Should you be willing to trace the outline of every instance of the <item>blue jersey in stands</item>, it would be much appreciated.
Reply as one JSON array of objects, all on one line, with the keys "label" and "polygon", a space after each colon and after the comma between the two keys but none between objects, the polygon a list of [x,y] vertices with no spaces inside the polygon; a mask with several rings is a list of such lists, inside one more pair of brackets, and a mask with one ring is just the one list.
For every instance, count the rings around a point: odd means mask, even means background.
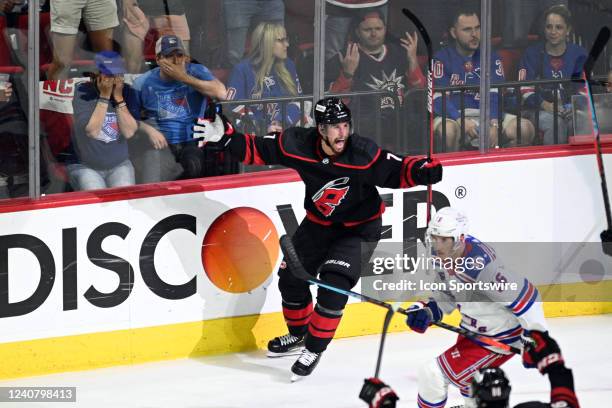
[{"label": "blue jersey in stands", "polygon": [[[439,87],[474,85],[480,85],[480,53],[478,49],[471,57],[462,56],[454,46],[449,46],[437,52],[434,57],[434,90]],[[461,98],[461,91],[453,91],[447,96],[446,111],[446,116],[455,120],[460,118]],[[492,74],[491,79],[492,84],[501,83],[505,80],[501,58],[496,52],[492,52],[491,61]],[[464,100],[464,109],[480,109],[480,96],[478,90],[466,90]],[[498,118],[498,89],[491,88],[491,119]],[[434,110],[436,115],[443,115],[442,93],[436,92],[434,96]]]},{"label": "blue jersey in stands", "polygon": [[[190,86],[178,81],[160,79],[160,68],[155,68],[136,79],[133,86],[137,94],[139,103],[143,113],[142,119],[162,132],[170,145],[192,140],[192,127],[195,119],[205,111],[207,102],[206,96]],[[205,66],[198,64],[187,64],[186,70],[189,75],[201,80],[210,81],[215,79],[211,72]]]},{"label": "blue jersey in stands", "polygon": [[[255,70],[250,60],[246,59],[235,66],[232,72],[228,85],[228,100],[256,99],[261,99],[291,96],[287,90],[285,89],[274,68],[269,74],[264,77],[264,86],[260,96],[255,95],[256,78]],[[282,112],[282,105],[278,103],[268,103],[266,104],[250,105],[248,110],[254,113],[254,119],[261,121],[265,120],[267,127],[273,120],[283,124]],[[298,102],[289,102],[285,108],[286,109],[285,124],[292,125],[299,121],[300,117],[300,107]],[[298,94],[301,95],[302,91],[294,62],[289,59],[285,59],[285,65],[296,85]],[[233,110],[237,113],[242,113],[246,110],[244,105],[238,105]]]},{"label": "blue jersey in stands", "polygon": [[[568,79],[574,76],[580,77],[582,73],[583,65],[586,60],[587,54],[586,50],[580,46],[572,43],[567,44],[567,48],[564,54],[557,56],[551,56],[546,52],[544,42],[527,48],[522,58],[519,67],[519,80],[524,81],[532,81],[540,79]],[[539,106],[543,100],[550,102],[554,101],[553,92],[555,85],[544,85],[538,94],[535,93],[535,87],[531,86],[522,87],[521,92],[527,104],[532,107]],[[579,84],[566,83],[560,85],[560,97],[563,104],[568,104],[572,95],[578,93]]]}]

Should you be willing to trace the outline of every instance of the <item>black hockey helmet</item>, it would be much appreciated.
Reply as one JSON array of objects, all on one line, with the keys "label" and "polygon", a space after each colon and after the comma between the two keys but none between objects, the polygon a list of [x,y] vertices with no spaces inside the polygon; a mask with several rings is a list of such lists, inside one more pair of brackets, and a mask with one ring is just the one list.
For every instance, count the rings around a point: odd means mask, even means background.
[{"label": "black hockey helmet", "polygon": [[318,101],[315,106],[314,109],[315,120],[317,124],[334,124],[351,121],[351,113],[349,108],[337,97],[327,97]]},{"label": "black hockey helmet", "polygon": [[484,368],[475,373],[472,382],[471,387],[472,397],[475,399],[477,408],[508,408],[511,387],[509,382],[502,369],[498,368]]}]

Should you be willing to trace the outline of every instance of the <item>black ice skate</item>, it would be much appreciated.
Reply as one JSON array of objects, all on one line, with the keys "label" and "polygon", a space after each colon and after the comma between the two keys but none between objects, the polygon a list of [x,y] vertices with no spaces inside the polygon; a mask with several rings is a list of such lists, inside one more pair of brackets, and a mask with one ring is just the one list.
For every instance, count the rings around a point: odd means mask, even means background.
[{"label": "black ice skate", "polygon": [[282,336],[276,337],[268,342],[268,350],[267,357],[280,357],[287,356],[298,355],[302,352],[304,345],[304,336],[294,336],[290,334],[287,334]]},{"label": "black ice skate", "polygon": [[310,375],[319,362],[322,353],[310,352],[307,348],[302,349],[302,353],[298,359],[293,365],[291,369],[293,374],[291,379],[292,383],[306,376]]}]

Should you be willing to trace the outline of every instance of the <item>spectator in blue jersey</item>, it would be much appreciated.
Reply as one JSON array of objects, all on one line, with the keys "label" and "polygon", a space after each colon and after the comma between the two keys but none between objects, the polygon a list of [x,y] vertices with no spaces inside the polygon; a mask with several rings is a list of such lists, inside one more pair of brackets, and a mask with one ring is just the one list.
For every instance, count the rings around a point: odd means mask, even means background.
[{"label": "spectator in blue jersey", "polygon": [[[256,99],[295,96],[303,94],[294,62],[286,56],[289,45],[285,28],[282,24],[270,22],[264,22],[257,25],[253,31],[251,38],[251,50],[246,58],[233,68],[228,85],[227,100]],[[302,117],[299,102],[269,103],[248,106],[238,105],[233,109],[234,113],[241,115],[242,119],[246,119],[245,114],[251,114],[251,118],[259,124],[263,123],[267,132],[281,131],[285,127],[293,125],[300,121]],[[285,116],[281,116],[284,110]]]},{"label": "spectator in blue jersey", "polygon": [[121,57],[113,51],[103,51],[95,55],[95,62],[98,72],[91,81],[82,83],[77,86],[73,100],[74,124],[72,143],[74,154],[67,162],[67,169],[73,190],[89,190],[133,185],[135,181],[134,168],[129,158],[127,140],[133,137],[138,127],[139,112],[135,100],[135,92],[122,80],[125,73],[124,63]]},{"label": "spectator in blue jersey", "polygon": [[[576,75],[580,77],[587,54],[585,49],[578,45],[569,42],[568,38],[572,28],[571,21],[571,12],[564,6],[558,5],[550,8],[545,12],[544,41],[527,49],[519,65],[519,80],[535,81],[533,80],[569,79]],[[523,99],[526,106],[537,110],[534,115],[539,115],[539,128],[542,134],[542,143],[546,145],[557,143],[567,143],[568,137],[572,132],[572,117],[571,96],[578,93],[581,85],[576,83],[566,82],[552,85],[543,85],[538,89],[531,85],[522,88]],[[554,106],[555,97],[557,101],[557,123],[558,133],[555,139],[554,128],[555,117]]]},{"label": "spectator in blue jersey", "polygon": [[191,136],[191,127],[195,119],[204,113],[207,105],[207,98],[225,99],[227,91],[224,85],[203,65],[190,63],[181,39],[174,35],[167,35],[159,38],[156,44],[156,61],[159,66],[139,77],[134,83],[142,113],[140,128],[147,137],[149,143],[145,143],[144,151],[137,153],[140,170],[139,181],[145,183],[174,180],[180,177],[185,178],[202,177],[206,166],[205,151],[199,148]]},{"label": "spectator in blue jersey", "polygon": [[[477,11],[462,7],[455,14],[451,23],[450,34],[455,43],[435,53],[434,59],[434,90],[439,87],[480,85],[480,21]],[[456,151],[467,147],[479,145],[479,128],[480,98],[477,90],[458,90],[446,93],[446,111],[443,110],[443,94],[437,91],[434,96],[434,110],[437,117],[434,122],[434,128],[437,134],[442,133],[442,126],[446,126],[446,151]],[[507,148],[516,144],[519,124],[516,116],[498,111],[498,89],[492,86],[504,82],[502,60],[496,52],[491,52],[491,112],[489,140],[489,147],[503,146]],[[534,132],[532,123],[523,118],[520,123],[521,129],[521,142],[531,141]],[[465,135],[461,135],[461,92],[464,92]],[[501,139],[499,133],[499,119],[501,113]]]}]

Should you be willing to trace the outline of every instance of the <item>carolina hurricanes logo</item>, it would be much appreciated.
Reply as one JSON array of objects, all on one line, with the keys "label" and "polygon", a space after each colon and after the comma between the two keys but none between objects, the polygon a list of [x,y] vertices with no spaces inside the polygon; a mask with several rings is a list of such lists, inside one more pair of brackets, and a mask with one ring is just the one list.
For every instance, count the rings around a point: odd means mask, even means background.
[{"label": "carolina hurricanes logo", "polygon": [[349,177],[344,177],[329,182],[320,189],[312,198],[313,201],[320,213],[327,217],[331,215],[348,193],[350,186],[345,185],[349,183]]}]

